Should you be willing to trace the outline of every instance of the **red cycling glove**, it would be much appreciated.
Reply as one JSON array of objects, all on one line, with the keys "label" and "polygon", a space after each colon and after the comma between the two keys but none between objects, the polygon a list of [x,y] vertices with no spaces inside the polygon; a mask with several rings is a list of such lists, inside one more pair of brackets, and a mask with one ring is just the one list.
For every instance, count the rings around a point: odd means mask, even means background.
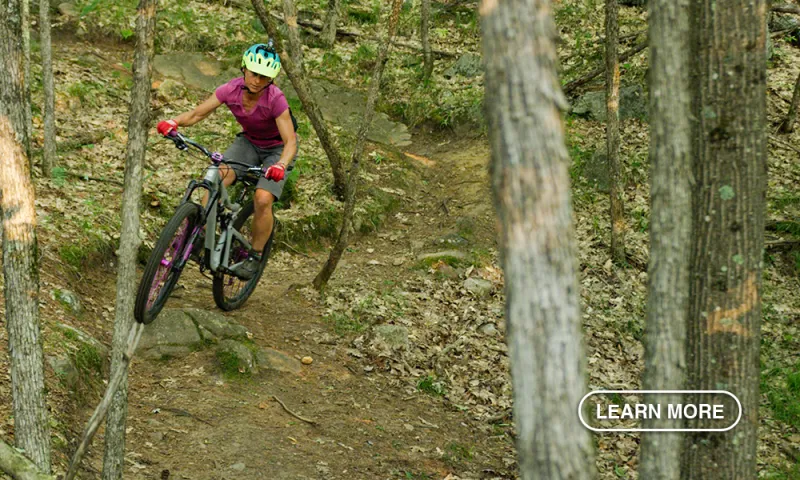
[{"label": "red cycling glove", "polygon": [[265,179],[276,181],[274,182],[279,182],[284,179],[285,175],[285,168],[281,163],[277,163],[269,167],[265,175]]},{"label": "red cycling glove", "polygon": [[160,134],[164,136],[169,136],[172,131],[177,132],[178,124],[174,120],[170,119],[171,120],[167,120],[159,122],[157,126],[157,129]]}]

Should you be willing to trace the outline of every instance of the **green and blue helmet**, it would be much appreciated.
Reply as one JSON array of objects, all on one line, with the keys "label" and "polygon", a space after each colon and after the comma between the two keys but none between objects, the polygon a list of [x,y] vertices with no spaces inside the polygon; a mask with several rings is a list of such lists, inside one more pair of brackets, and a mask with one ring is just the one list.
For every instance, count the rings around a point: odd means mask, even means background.
[{"label": "green and blue helmet", "polygon": [[279,56],[271,46],[271,41],[270,45],[262,44],[255,44],[248,48],[243,54],[241,66],[251,71],[271,78],[275,78],[281,70],[281,62]]}]

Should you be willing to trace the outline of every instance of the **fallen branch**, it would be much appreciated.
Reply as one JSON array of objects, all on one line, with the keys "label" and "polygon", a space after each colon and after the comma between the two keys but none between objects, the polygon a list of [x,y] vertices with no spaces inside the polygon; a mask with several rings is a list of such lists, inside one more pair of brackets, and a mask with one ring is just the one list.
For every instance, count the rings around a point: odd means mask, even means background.
[{"label": "fallen branch", "polygon": [[784,4],[780,5],[773,5],[771,9],[773,12],[782,13],[787,13],[791,14],[800,15],[800,7],[793,5]]},{"label": "fallen branch", "polygon": [[[373,37],[369,37],[360,32],[352,30],[348,30],[343,28],[337,28],[336,31],[337,36],[344,36],[358,38],[363,38],[367,40],[378,42],[383,40]],[[316,32],[321,32],[323,28],[322,22],[298,19],[297,24],[306,28],[310,28]],[[397,39],[391,43],[394,45],[420,51],[423,50],[422,46],[415,42]],[[451,52],[432,48],[431,52],[439,56],[456,57],[461,54],[458,52]],[[283,16],[270,11],[270,15],[281,22],[283,22]]]},{"label": "fallen branch", "polygon": [[17,449],[0,439],[0,470],[15,480],[55,480],[54,476],[41,473],[37,466]]},{"label": "fallen branch", "polygon": [[287,413],[300,420],[315,426],[318,425],[316,421],[305,418],[297,414],[288,408],[277,396],[273,395],[272,398],[280,404]]},{"label": "fallen branch", "polygon": [[295,253],[299,254],[306,257],[307,258],[311,258],[309,255],[299,251],[294,248],[286,242],[285,241],[281,241],[281,244],[285,245],[286,247]]},{"label": "fallen branch", "polygon": [[126,350],[123,355],[122,363],[118,369],[113,373],[103,398],[96,408],[86,427],[82,440],[72,459],[67,473],[63,480],[72,480],[77,473],[78,468],[89,444],[100,425],[121,382],[128,370],[129,365],[140,339],[144,329],[144,324],[139,323],[135,323],[130,331]]},{"label": "fallen branch", "polygon": [[800,246],[800,240],[776,240],[774,241],[769,241],[765,242],[765,249],[771,249],[780,248],[793,247]]},{"label": "fallen branch", "polygon": [[[605,66],[602,66],[577,79],[567,83],[563,87],[563,92],[568,95],[578,88],[584,85],[605,72]],[[619,56],[619,62],[623,62],[645,49],[648,45],[647,39]]]},{"label": "fallen branch", "polygon": [[770,134],[769,139],[778,146],[791,150],[797,153],[800,153],[800,148],[794,146],[788,143],[783,141],[772,135],[771,136]]}]

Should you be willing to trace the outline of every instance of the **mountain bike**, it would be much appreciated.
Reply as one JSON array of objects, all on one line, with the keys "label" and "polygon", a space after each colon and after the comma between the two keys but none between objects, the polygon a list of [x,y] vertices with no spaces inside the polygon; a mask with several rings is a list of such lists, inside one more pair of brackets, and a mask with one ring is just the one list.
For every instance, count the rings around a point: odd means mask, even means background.
[{"label": "mountain bike", "polygon": [[[252,193],[257,182],[266,173],[266,168],[252,166],[226,158],[218,152],[211,152],[205,147],[175,131],[168,139],[172,140],[178,149],[186,151],[193,147],[211,160],[211,165],[207,167],[202,181],[191,180],[176,211],[163,229],[148,260],[138,289],[134,312],[136,322],[147,324],[153,322],[166,303],[183,270],[191,258],[199,263],[201,274],[210,271],[213,279],[213,295],[215,302],[222,310],[229,311],[240,307],[253,292],[267,263],[273,240],[274,228],[263,250],[258,273],[249,280],[239,279],[233,272],[251,254],[252,246],[250,242],[254,212]],[[243,186],[232,201],[219,170],[222,164],[231,166],[239,165],[247,168],[246,172],[237,179]],[[197,189],[207,190],[208,196],[205,206],[191,199]],[[205,229],[204,242],[202,232],[204,225]]]}]

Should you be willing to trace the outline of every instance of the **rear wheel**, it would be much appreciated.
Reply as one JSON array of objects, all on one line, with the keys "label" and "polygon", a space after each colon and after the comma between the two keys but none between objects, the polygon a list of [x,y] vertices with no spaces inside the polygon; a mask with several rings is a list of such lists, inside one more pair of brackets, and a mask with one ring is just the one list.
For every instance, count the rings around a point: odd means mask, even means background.
[{"label": "rear wheel", "polygon": [[185,203],[180,205],[173,216],[164,228],[149,258],[138,289],[134,312],[134,316],[137,322],[147,324],[151,323],[162,309],[182,272],[182,268],[185,264],[184,253],[193,232],[198,225],[198,221],[200,217],[200,207],[193,203]]},{"label": "rear wheel", "polygon": [[[257,274],[249,280],[245,281],[231,274],[219,272],[215,274],[213,281],[213,294],[215,302],[222,310],[229,311],[239,308],[249,297],[255,289],[267,263],[271,248],[274,233],[274,229],[263,249],[261,262]],[[232,226],[247,240],[252,239],[252,225],[254,217],[254,206],[252,200],[244,206]],[[244,260],[248,255],[248,248],[234,238],[231,242],[229,267]]]}]

